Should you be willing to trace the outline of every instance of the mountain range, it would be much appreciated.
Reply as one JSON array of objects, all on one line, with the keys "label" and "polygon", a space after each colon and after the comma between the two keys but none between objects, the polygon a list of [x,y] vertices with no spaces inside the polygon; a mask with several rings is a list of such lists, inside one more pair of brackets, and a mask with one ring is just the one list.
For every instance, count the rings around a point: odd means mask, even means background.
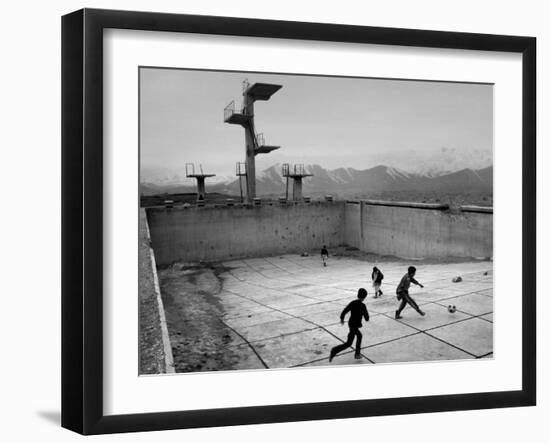
[{"label": "mountain range", "polygon": [[[328,194],[346,198],[392,192],[410,192],[447,194],[462,193],[483,193],[492,194],[493,182],[493,166],[475,170],[468,168],[435,176],[431,174],[410,173],[398,168],[381,165],[364,170],[359,170],[352,168],[341,168],[329,170],[317,165],[308,165],[305,169],[314,176],[304,178],[303,185],[303,194],[313,197]],[[282,176],[281,164],[277,164],[257,173],[256,180],[257,194],[261,196],[284,195],[286,190],[286,178]],[[144,195],[152,195],[166,193],[182,193],[195,192],[196,188],[190,178],[186,183],[158,184],[143,182],[140,186],[140,192]],[[239,195],[240,191],[239,180],[233,177],[226,177],[215,182],[206,181],[206,192],[217,192],[222,194]],[[289,184],[289,192],[292,193],[292,180]],[[242,186],[246,187],[244,179]]]}]

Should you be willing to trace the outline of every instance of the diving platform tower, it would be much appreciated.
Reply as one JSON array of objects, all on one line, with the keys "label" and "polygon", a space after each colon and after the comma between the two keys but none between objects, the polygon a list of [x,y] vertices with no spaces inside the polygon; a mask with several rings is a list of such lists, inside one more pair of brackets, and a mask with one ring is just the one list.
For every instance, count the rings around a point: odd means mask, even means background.
[{"label": "diving platform tower", "polygon": [[259,154],[266,154],[280,148],[280,146],[266,145],[263,134],[255,133],[254,114],[254,102],[259,101],[266,101],[283,86],[279,85],[263,83],[255,83],[251,86],[246,79],[243,83],[243,103],[241,108],[236,108],[234,100],[225,107],[224,112],[224,123],[240,125],[245,129],[245,171],[242,175],[246,178],[246,201],[251,204],[256,195],[255,156]]},{"label": "diving platform tower", "polygon": [[205,174],[202,169],[202,165],[199,165],[200,173],[195,173],[195,167],[193,163],[186,163],[185,167],[186,169],[186,177],[191,178],[195,178],[197,182],[197,201],[204,201],[206,196],[205,185],[205,179],[210,177],[214,177],[216,174]]},{"label": "diving platform tower", "polygon": [[313,176],[312,173],[307,172],[303,164],[296,164],[291,167],[288,163],[282,164],[282,176],[286,178],[286,197],[288,200],[288,191],[289,179],[292,179],[293,183],[293,201],[300,201],[303,199],[302,192],[302,183],[304,178]]}]

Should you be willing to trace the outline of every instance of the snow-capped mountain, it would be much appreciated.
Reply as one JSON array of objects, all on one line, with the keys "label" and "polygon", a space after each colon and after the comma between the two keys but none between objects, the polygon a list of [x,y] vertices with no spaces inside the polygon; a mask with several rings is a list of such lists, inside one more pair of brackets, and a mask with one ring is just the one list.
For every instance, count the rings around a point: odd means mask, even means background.
[{"label": "snow-capped mountain", "polygon": [[405,156],[402,151],[392,152],[386,152],[382,151],[374,156],[375,163],[390,165],[408,172],[429,177],[435,177],[452,173],[465,169],[480,170],[493,164],[493,154],[491,149],[481,148],[465,147],[455,148],[443,146],[436,150],[407,150]]},{"label": "snow-capped mountain", "polygon": [[[343,198],[376,193],[411,191],[429,193],[483,192],[492,194],[493,166],[476,170],[467,168],[445,174],[434,176],[427,174],[411,173],[398,168],[381,165],[365,170],[359,170],[351,168],[340,168],[333,170],[328,170],[318,165],[309,165],[304,168],[314,176],[304,178],[303,184],[304,194],[313,196],[317,195],[334,194]],[[282,174],[282,167],[279,163],[261,171],[257,171],[256,178],[257,195],[282,195],[286,192],[287,180]],[[141,191],[144,195],[150,195],[162,193],[182,193],[195,191],[195,184],[187,178],[185,183],[173,183],[173,184],[142,182]],[[216,177],[206,180],[207,192],[217,192],[225,194],[239,195],[241,186],[245,187],[245,179],[240,184],[238,178],[232,177],[215,180]],[[292,190],[292,180],[289,180],[289,189]]]}]

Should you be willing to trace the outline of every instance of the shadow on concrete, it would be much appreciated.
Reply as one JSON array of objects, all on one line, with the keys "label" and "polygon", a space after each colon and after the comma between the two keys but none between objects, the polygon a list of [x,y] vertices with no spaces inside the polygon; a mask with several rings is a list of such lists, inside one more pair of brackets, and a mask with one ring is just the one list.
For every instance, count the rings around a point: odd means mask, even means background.
[{"label": "shadow on concrete", "polygon": [[61,426],[61,412],[56,410],[57,411],[36,411],[36,415],[46,421],[57,426]]}]

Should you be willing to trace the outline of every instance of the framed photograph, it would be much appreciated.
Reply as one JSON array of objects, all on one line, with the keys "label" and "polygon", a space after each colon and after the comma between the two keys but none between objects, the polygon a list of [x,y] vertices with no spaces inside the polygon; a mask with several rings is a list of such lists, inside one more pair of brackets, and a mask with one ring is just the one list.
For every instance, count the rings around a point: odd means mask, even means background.
[{"label": "framed photograph", "polygon": [[536,38],[234,18],[84,9],[62,17],[62,426],[83,434],[94,434],[525,406],[536,404],[536,152]]}]

